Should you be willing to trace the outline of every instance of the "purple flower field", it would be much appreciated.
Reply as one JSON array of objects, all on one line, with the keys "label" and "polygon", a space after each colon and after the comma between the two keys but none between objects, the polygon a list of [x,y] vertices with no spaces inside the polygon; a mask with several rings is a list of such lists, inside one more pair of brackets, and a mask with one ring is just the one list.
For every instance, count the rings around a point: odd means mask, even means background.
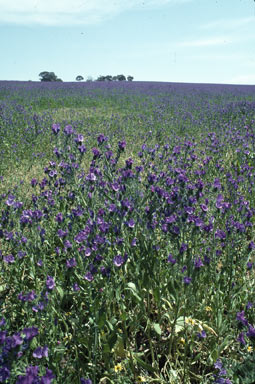
[{"label": "purple flower field", "polygon": [[0,383],[39,384],[57,383],[116,384],[156,383],[187,384],[203,383],[248,384],[255,382],[255,298],[255,86],[134,82],[130,83],[62,83],[6,82],[0,83],[0,309]]}]

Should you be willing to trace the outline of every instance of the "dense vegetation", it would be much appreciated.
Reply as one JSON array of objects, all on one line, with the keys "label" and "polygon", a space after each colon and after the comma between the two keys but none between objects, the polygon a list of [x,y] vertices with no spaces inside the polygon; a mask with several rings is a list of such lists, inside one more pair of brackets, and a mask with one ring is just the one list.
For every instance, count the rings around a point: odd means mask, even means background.
[{"label": "dense vegetation", "polygon": [[0,383],[72,383],[76,384],[197,383],[251,384],[255,382],[255,302],[254,298],[255,242],[255,87],[118,82],[86,83],[36,83],[0,82],[0,306]]}]

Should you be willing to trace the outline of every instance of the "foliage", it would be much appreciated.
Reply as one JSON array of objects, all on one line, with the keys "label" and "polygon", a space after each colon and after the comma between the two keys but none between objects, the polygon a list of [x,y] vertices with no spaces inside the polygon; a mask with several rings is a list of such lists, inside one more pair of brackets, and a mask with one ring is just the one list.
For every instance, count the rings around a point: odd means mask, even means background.
[{"label": "foliage", "polygon": [[83,76],[79,75],[76,77],[76,81],[80,81],[84,80]]},{"label": "foliage", "polygon": [[56,76],[54,72],[53,72],[44,71],[39,74],[40,80],[40,81],[45,82],[52,82],[59,81],[61,82],[62,80]]},{"label": "foliage", "polygon": [[127,81],[125,80],[132,81],[134,78],[132,76],[128,76],[127,78],[122,74],[120,75],[114,76],[110,75],[102,76],[104,75],[99,76],[96,80],[97,81]]}]

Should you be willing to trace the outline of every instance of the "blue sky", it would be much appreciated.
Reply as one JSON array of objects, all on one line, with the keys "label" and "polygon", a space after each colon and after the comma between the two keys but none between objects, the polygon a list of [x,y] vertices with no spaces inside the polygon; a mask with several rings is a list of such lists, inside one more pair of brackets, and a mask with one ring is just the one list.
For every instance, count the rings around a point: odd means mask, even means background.
[{"label": "blue sky", "polygon": [[132,75],[137,81],[159,81],[182,82],[246,84],[255,84],[255,0],[14,0],[0,0],[0,80],[39,80],[38,74],[42,71],[52,71],[65,81],[74,81],[77,75],[82,75],[85,79],[89,76],[95,78],[101,75],[116,74]]}]

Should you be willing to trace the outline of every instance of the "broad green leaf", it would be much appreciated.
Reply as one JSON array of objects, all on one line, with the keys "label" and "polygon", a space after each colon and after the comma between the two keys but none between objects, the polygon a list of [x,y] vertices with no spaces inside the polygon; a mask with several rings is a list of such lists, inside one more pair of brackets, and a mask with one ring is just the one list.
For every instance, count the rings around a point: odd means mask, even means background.
[{"label": "broad green leaf", "polygon": [[152,325],[155,331],[158,335],[161,335],[162,333],[162,331],[159,324],[157,323],[153,323]]}]

